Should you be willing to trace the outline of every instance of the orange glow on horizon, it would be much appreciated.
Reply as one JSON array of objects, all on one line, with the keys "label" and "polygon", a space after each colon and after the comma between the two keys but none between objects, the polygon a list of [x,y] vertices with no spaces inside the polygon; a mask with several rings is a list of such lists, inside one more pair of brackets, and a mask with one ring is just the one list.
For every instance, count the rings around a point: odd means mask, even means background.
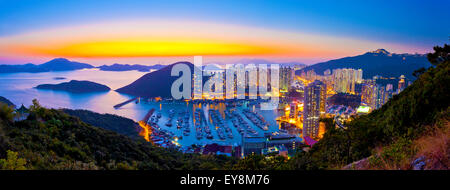
[{"label": "orange glow on horizon", "polygon": [[0,58],[13,60],[26,58],[39,59],[60,57],[84,59],[84,58],[92,60],[99,59],[125,58],[124,60],[132,58],[166,58],[189,57],[197,55],[208,56],[214,61],[241,58],[259,58],[276,60],[281,59],[289,61],[332,59],[357,54],[382,47],[399,50],[410,49],[402,44],[389,44],[359,39],[349,36],[345,37],[310,33],[299,31],[280,30],[225,23],[218,23],[184,20],[133,19],[135,20],[117,20],[41,29],[9,36],[0,36]]},{"label": "orange glow on horizon", "polygon": [[173,40],[169,41],[119,41],[112,40],[110,41],[87,42],[59,45],[50,47],[34,46],[29,46],[15,47],[16,51],[28,54],[53,56],[74,57],[98,58],[105,57],[159,57],[182,56],[207,55],[222,56],[249,55],[271,55],[285,52],[284,48],[276,47],[266,45],[213,41],[195,40],[187,41],[181,40],[177,41]]}]

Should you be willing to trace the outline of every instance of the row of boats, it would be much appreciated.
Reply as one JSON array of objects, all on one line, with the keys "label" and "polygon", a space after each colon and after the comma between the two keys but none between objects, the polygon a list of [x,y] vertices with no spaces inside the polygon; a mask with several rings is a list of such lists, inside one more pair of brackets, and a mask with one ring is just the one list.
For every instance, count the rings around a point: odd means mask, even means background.
[{"label": "row of boats", "polygon": [[175,135],[174,133],[168,130],[164,129],[161,128],[158,124],[159,119],[163,116],[162,115],[159,111],[158,113],[152,115],[148,121],[147,122],[152,129],[151,128],[152,133],[150,138],[152,142],[156,145],[163,147],[175,147],[171,140]]},{"label": "row of boats", "polygon": [[243,113],[254,125],[263,130],[266,131],[269,129],[269,125],[261,115],[255,112],[250,110],[251,109],[244,109]]},{"label": "row of boats", "polygon": [[[178,116],[176,120],[176,125],[178,129],[183,129],[183,135],[185,136],[189,136],[190,134],[190,130],[189,119],[190,119],[188,111],[182,111],[178,113]],[[177,113],[172,109],[170,110],[169,111],[169,117],[168,117],[165,125],[168,127],[172,127],[174,118]],[[179,137],[182,138],[182,136]]]},{"label": "row of boats", "polygon": [[177,128],[183,130],[183,135],[185,136],[189,136],[190,134],[190,125],[189,123],[190,119],[189,112],[187,110],[179,113],[179,115],[177,119]]},{"label": "row of boats", "polygon": [[162,115],[159,111],[157,114],[153,114],[148,122],[149,124],[153,126],[154,125],[158,125],[156,124],[160,121],[159,120],[162,116]]},{"label": "row of boats", "polygon": [[233,125],[241,135],[247,134],[248,135],[258,136],[258,132],[249,125],[244,119],[236,110],[232,110],[230,111],[226,110],[225,113],[226,116],[231,119]]},{"label": "row of boats", "polygon": [[196,138],[198,139],[202,139],[205,135],[207,139],[213,139],[213,135],[211,134],[211,130],[208,124],[207,123],[206,118],[202,109],[198,108],[197,108],[194,113],[194,123],[196,131]]},{"label": "row of boats", "polygon": [[219,111],[217,110],[209,110],[210,116],[212,123],[216,129],[218,136],[221,140],[225,140],[227,137],[231,139],[233,139],[233,134],[231,128],[227,125],[226,125],[225,121],[220,115]]},{"label": "row of boats", "polygon": [[[201,138],[213,139],[211,127],[215,128],[219,139],[224,140],[234,138],[232,130],[225,120],[229,120],[241,135],[258,136],[258,132],[252,127],[242,115],[243,114],[252,124],[265,131],[269,130],[269,126],[262,115],[248,109],[242,110],[242,114],[236,109],[227,109],[224,111],[225,117],[222,116],[218,109],[209,109],[208,120],[206,117],[202,108],[196,108],[193,115],[193,121],[196,138],[200,140]],[[172,127],[176,117],[176,127],[183,130],[183,136],[189,136],[191,131],[190,124],[190,114],[188,110],[177,112],[175,110],[171,109],[165,124],[168,127]],[[162,114],[159,112],[156,114],[152,115],[149,122],[152,126],[156,126]],[[182,136],[178,137],[182,139]]]}]

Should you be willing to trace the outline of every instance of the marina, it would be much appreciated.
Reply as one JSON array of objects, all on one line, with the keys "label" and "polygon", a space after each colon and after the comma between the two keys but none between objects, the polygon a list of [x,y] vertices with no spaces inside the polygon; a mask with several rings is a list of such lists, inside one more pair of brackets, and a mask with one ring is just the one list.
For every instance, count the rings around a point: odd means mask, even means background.
[{"label": "marina", "polygon": [[[154,130],[151,138],[155,144],[163,144],[165,147],[170,146],[188,147],[192,145],[204,145],[214,143],[222,145],[239,145],[243,136],[252,137],[262,137],[265,133],[276,132],[280,131],[278,125],[271,125],[264,119],[262,115],[258,113],[259,110],[253,107],[255,110],[245,107],[249,105],[254,106],[253,104],[245,103],[208,103],[204,102],[193,104],[185,103],[185,106],[181,106],[179,102],[168,102],[162,101],[158,102],[144,101],[140,101],[142,105],[155,107],[159,102],[159,111],[155,111],[150,118],[148,123]],[[167,110],[163,107],[172,107],[172,106],[180,108]]]}]

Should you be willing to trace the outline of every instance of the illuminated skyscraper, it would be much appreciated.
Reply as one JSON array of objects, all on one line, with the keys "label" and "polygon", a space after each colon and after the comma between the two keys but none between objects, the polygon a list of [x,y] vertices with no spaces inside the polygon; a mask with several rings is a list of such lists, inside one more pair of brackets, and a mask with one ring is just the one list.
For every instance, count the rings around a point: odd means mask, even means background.
[{"label": "illuminated skyscraper", "polygon": [[325,85],[320,81],[316,80],[308,85],[305,89],[304,94],[304,100],[303,123],[303,135],[308,136],[314,138],[318,138],[319,122],[320,112],[321,106],[324,106],[324,102],[320,101],[323,96]]},{"label": "illuminated skyscraper", "polygon": [[363,84],[361,97],[361,101],[364,105],[365,104],[371,108],[371,110],[374,110],[379,108],[383,106],[389,99],[392,95],[392,91],[391,86],[393,85],[387,85],[387,87],[381,86],[383,85],[376,84],[374,80],[368,80]]},{"label": "illuminated skyscraper", "polygon": [[291,84],[293,83],[295,74],[294,72],[295,72],[293,68],[289,67],[283,67],[281,68],[280,69],[280,76],[279,80],[280,84],[280,91],[285,92],[289,92],[289,91],[291,88]]},{"label": "illuminated skyscraper", "polygon": [[384,106],[385,101],[385,97],[386,95],[385,91],[385,87],[380,85],[376,85],[375,88],[375,109],[377,109],[381,107],[383,104]]},{"label": "illuminated skyscraper", "polygon": [[334,91],[338,93],[348,93],[355,94],[355,84],[357,83],[361,83],[362,81],[362,69],[357,69],[359,70],[344,68],[342,69],[334,69],[333,71]]},{"label": "illuminated skyscraper", "polygon": [[320,81],[316,81],[318,82],[317,85],[320,86],[320,104],[319,108],[320,114],[324,114],[326,112],[325,108],[326,110],[326,103],[327,93],[327,89],[326,84]]},{"label": "illuminated skyscraper", "polygon": [[297,105],[296,103],[292,103],[290,104],[290,108],[289,112],[290,110],[289,118],[292,119],[297,119],[298,117],[298,112]]},{"label": "illuminated skyscraper", "polygon": [[365,104],[371,108],[372,110],[376,108],[376,100],[375,96],[376,86],[375,82],[372,80],[367,80],[363,85],[362,87],[361,100],[362,103]]}]

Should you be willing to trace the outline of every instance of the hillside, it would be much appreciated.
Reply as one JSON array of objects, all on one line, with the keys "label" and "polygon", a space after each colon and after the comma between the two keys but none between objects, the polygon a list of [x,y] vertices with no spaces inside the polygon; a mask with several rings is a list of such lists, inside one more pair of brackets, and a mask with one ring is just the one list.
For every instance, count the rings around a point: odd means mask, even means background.
[{"label": "hillside", "polygon": [[62,109],[63,112],[75,117],[77,117],[84,122],[90,125],[113,131],[126,136],[133,138],[139,138],[138,134],[140,129],[141,129],[137,123],[130,119],[123,117],[115,115],[109,114],[101,114],[87,110],[80,110]]},{"label": "hillside", "polygon": [[11,101],[4,97],[0,96],[0,102],[3,103],[7,104],[9,106],[16,107]]},{"label": "hillside", "polygon": [[193,75],[193,70],[194,66],[192,63],[186,62],[178,62],[167,66],[157,71],[152,72],[145,75],[128,85],[123,87],[116,90],[118,92],[136,96],[148,98],[157,97],[170,98],[172,97],[171,93],[171,89],[172,83],[180,77],[171,77],[171,71],[173,66],[179,64],[187,64],[190,68]]},{"label": "hillside", "polygon": [[[33,101],[30,115],[26,120],[15,122],[6,114],[0,114],[0,169],[78,169],[191,169],[217,169],[233,163],[233,159],[222,156],[203,156],[195,154],[184,154],[175,150],[161,148],[153,146],[142,139],[135,140],[123,135],[105,129],[94,127],[83,122],[78,118],[68,115],[61,111],[52,109],[47,109],[40,106],[37,101]],[[12,108],[7,110],[2,108],[2,113],[8,112],[12,114]],[[7,157],[8,162],[1,162]],[[19,159],[13,158],[16,153]]]},{"label": "hillside", "polygon": [[104,85],[93,82],[87,81],[82,81],[72,80],[69,82],[65,82],[58,84],[43,84],[36,86],[37,89],[56,90],[60,91],[64,91],[74,93],[79,93],[100,92],[105,92],[110,90],[110,88]]},{"label": "hillside", "polygon": [[[374,155],[379,155],[375,150],[384,149],[385,161],[395,166],[399,162],[408,162],[405,167],[391,169],[412,169],[411,162],[415,160],[419,149],[413,147],[414,142],[422,138],[428,138],[427,134],[434,133],[439,130],[445,137],[439,141],[444,144],[430,144],[429,148],[433,148],[445,151],[441,155],[441,160],[446,167],[449,167],[449,159],[450,140],[449,133],[444,131],[449,129],[450,111],[449,103],[450,95],[450,65],[449,58],[450,46],[445,45],[445,48],[435,47],[436,52],[428,55],[429,60],[436,66],[431,67],[419,76],[417,80],[398,95],[396,95],[380,108],[367,115],[360,116],[350,122],[345,124],[349,129],[335,129],[332,120],[326,120],[328,127],[323,139],[313,146],[309,152],[302,152],[290,160],[292,169],[323,169],[338,168],[358,160]],[[373,156],[369,160],[379,166],[381,162],[378,156]],[[436,158],[428,157],[424,159],[438,159]]]},{"label": "hillside", "polygon": [[15,65],[0,65],[0,73],[11,73],[24,72],[35,73],[40,72],[61,71],[67,71],[83,69],[90,68],[94,68],[93,66],[85,63],[74,62],[64,58],[57,58],[48,62],[38,65],[33,64]]},{"label": "hillside", "polygon": [[400,54],[390,53],[383,49],[379,49],[379,50],[368,52],[364,54],[356,56],[337,59],[315,64],[304,68],[301,70],[295,72],[298,76],[302,72],[306,72],[310,70],[314,70],[316,74],[324,75],[322,74],[328,69],[332,70],[339,68],[346,68],[363,69],[363,79],[371,78],[376,75],[380,75],[384,77],[398,77],[403,74],[404,76],[411,80],[416,78],[412,75],[415,70],[422,68],[427,68],[431,66],[430,62],[427,59],[426,55],[412,54]]}]

